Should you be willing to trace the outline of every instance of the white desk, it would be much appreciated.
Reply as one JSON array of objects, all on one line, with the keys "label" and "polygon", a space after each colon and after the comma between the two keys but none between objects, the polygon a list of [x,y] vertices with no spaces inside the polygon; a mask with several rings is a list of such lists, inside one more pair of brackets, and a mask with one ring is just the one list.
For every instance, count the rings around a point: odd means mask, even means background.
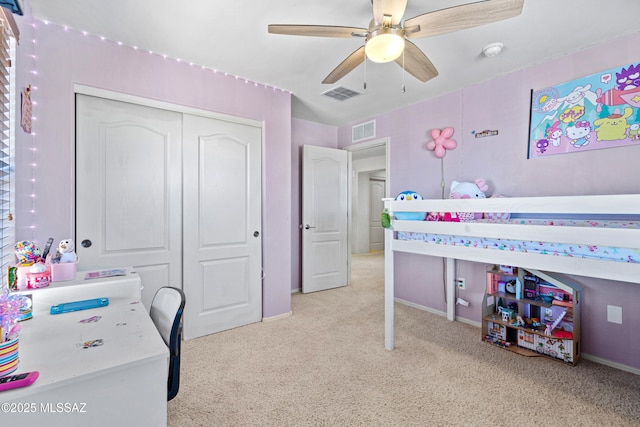
[{"label": "white desk", "polygon": [[141,281],[139,275],[133,271],[132,267],[126,267],[127,276],[116,276],[98,279],[85,280],[86,271],[77,272],[75,280],[54,282],[49,286],[44,288],[23,290],[18,292],[24,294],[31,294],[33,298],[35,309],[40,310],[48,311],[51,305],[67,302],[102,297],[124,297],[141,298]]},{"label": "white desk", "polygon": [[[34,309],[33,318],[22,323],[23,329],[20,335],[18,372],[40,371],[40,378],[29,387],[0,392],[0,417],[4,426],[6,422],[26,422],[32,425],[67,426],[164,426],[167,422],[167,392],[168,350],[140,300],[140,279],[135,273],[122,277],[79,282],[59,282],[50,287],[33,291]],[[110,297],[109,305],[105,307],[56,315],[49,315],[49,307],[54,304],[98,297]],[[102,345],[83,349],[83,343],[93,340],[102,340]],[[80,322],[95,316],[101,316],[97,322]]]}]

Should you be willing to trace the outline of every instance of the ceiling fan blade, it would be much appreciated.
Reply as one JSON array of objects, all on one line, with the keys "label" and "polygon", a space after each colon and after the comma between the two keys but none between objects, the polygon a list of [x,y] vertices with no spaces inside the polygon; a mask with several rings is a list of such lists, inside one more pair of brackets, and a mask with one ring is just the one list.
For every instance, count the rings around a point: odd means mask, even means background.
[{"label": "ceiling fan blade", "polygon": [[432,36],[483,25],[521,15],[523,6],[524,0],[486,0],[478,2],[444,9],[417,16],[406,20],[404,25],[407,37],[411,38]]},{"label": "ceiling fan blade", "polygon": [[365,60],[365,56],[364,45],[351,54],[330,73],[322,82],[324,84],[331,84],[336,82],[353,70]]},{"label": "ceiling fan blade", "polygon": [[391,24],[395,26],[399,24],[405,11],[407,3],[407,0],[373,0],[373,13],[376,23],[382,24],[384,19],[384,15],[388,15],[391,16]]},{"label": "ceiling fan blade", "polygon": [[419,80],[425,82],[437,76],[438,75],[438,71],[425,54],[413,43],[408,40],[405,40],[405,47],[403,55],[402,55],[394,61]]},{"label": "ceiling fan blade", "polygon": [[315,25],[288,25],[270,24],[268,27],[268,32],[272,34],[297,35],[302,36],[333,37],[341,37],[345,38],[352,37],[354,33],[362,33],[366,34],[368,30],[364,28],[337,26]]}]

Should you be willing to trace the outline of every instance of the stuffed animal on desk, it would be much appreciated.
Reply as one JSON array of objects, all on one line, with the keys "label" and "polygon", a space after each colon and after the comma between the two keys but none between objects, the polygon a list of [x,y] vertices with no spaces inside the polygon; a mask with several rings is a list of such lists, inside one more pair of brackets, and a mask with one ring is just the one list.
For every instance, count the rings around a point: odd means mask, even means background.
[{"label": "stuffed animal on desk", "polygon": [[73,239],[68,239],[60,241],[57,252],[53,259],[53,263],[71,263],[77,261],[77,255],[75,252],[75,245]]}]

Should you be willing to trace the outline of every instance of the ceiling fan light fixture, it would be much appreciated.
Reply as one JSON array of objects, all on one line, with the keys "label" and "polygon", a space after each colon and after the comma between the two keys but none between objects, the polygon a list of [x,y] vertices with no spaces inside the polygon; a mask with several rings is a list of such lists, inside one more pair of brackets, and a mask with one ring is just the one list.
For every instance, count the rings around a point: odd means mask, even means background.
[{"label": "ceiling fan light fixture", "polygon": [[402,29],[391,27],[383,27],[378,30],[371,31],[365,45],[365,54],[371,61],[379,63],[384,63],[393,61],[401,55],[405,46],[404,33]]}]

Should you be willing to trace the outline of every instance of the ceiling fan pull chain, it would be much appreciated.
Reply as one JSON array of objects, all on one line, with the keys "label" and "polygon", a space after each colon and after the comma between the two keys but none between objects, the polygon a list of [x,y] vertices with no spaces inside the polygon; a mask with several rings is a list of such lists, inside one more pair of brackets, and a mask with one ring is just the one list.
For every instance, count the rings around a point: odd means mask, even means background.
[{"label": "ceiling fan pull chain", "polygon": [[402,56],[402,70],[403,68],[402,77],[402,92],[403,94],[406,93],[405,78],[406,71],[405,70],[405,53],[403,49]]},{"label": "ceiling fan pull chain", "polygon": [[364,79],[363,90],[365,90],[366,92],[367,86],[367,59],[365,54],[364,67]]}]

